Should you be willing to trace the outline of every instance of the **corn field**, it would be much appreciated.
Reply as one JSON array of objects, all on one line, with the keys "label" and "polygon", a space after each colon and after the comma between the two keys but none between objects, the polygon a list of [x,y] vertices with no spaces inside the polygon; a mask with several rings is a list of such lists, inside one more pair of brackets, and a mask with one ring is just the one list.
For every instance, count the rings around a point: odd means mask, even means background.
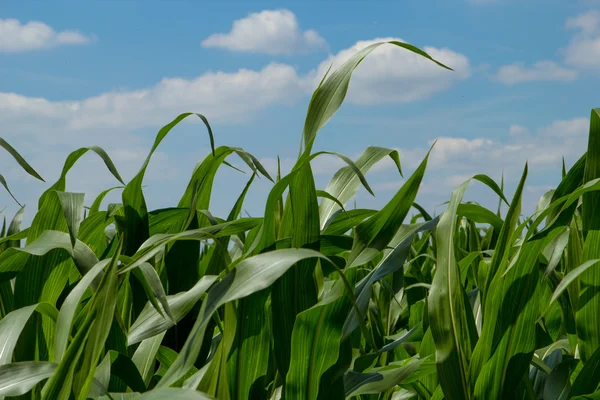
[{"label": "corn field", "polygon": [[[378,45],[394,46],[418,54],[450,70],[416,47],[399,42],[371,44],[325,76],[309,102],[298,159],[289,174],[271,177],[256,157],[240,148],[217,146],[208,119],[201,114],[183,113],[159,131],[149,155],[135,177],[126,184],[107,153],[99,147],[80,148],[69,155],[59,178],[41,197],[30,227],[21,227],[24,207],[1,230],[0,249],[0,398],[67,400],[104,399],[445,399],[449,400],[540,399],[600,399],[600,108],[591,111],[588,151],[568,170],[565,165],[559,185],[540,198],[533,216],[521,215],[521,201],[527,177],[527,165],[513,195],[487,175],[476,175],[453,190],[443,214],[433,217],[414,200],[427,168],[429,154],[384,207],[378,210],[345,208],[361,187],[373,193],[364,175],[378,162],[390,157],[402,175],[400,153],[390,148],[368,147],[356,161],[338,153],[312,150],[318,131],[335,114],[345,97],[353,71]],[[179,202],[171,208],[148,210],[141,186],[153,153],[171,129],[187,117],[202,119],[213,151],[196,167]],[[100,157],[120,185],[100,193],[88,207],[83,193],[67,192],[66,175],[80,157],[90,151]],[[215,174],[231,155],[241,158],[252,174],[227,217],[209,212]],[[257,177],[273,181],[261,218],[240,217],[247,191]],[[325,189],[316,189],[310,161],[324,154],[339,156],[347,165],[335,173]],[[500,203],[496,211],[462,199],[471,183],[494,192]],[[0,138],[0,144],[29,175],[43,179],[10,144]],[[122,203],[100,207],[110,190],[122,190]],[[0,181],[9,193],[9,185],[0,174]]]}]

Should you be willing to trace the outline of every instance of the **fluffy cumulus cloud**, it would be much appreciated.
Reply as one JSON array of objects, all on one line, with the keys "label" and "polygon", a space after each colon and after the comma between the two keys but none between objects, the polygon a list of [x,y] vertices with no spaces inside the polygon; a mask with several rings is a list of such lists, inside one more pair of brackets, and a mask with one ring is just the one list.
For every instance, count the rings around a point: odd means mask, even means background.
[{"label": "fluffy cumulus cloud", "polygon": [[[415,101],[428,98],[434,94],[447,89],[458,81],[468,78],[471,73],[468,57],[447,48],[423,47],[424,51],[440,62],[455,70],[450,71],[421,56],[391,44],[385,44],[374,50],[358,67],[353,75],[348,94],[347,101],[357,104],[377,104],[394,102],[399,103]],[[334,69],[340,66],[353,55],[362,49],[374,43],[384,41],[403,41],[402,39],[389,37],[356,42],[352,47],[341,51],[321,63],[314,77],[314,82],[318,83],[332,64]]]},{"label": "fluffy cumulus cloud", "polygon": [[82,100],[66,101],[52,101],[42,98],[28,97],[13,93],[0,93],[0,122],[26,128],[28,121],[33,121],[40,126],[54,126],[67,128],[66,133],[60,137],[67,140],[78,132],[94,128],[109,128],[134,129],[158,125],[184,110],[196,111],[201,110],[213,121],[240,122],[267,106],[275,104],[293,104],[304,92],[305,84],[292,66],[281,64],[271,64],[260,70],[241,69],[235,72],[209,72],[193,79],[173,78],[165,78],[152,87],[132,91],[108,92]]},{"label": "fluffy cumulus cloud", "polygon": [[575,30],[576,33],[565,50],[565,61],[569,64],[580,68],[597,70],[600,66],[600,10],[592,10],[568,19],[566,23],[566,28]]},{"label": "fluffy cumulus cloud", "polygon": [[71,30],[67,30],[58,32],[43,22],[33,21],[23,23],[16,19],[0,19],[0,52],[23,52],[36,50],[63,45],[78,45],[90,43],[91,38],[79,32]]},{"label": "fluffy cumulus cloud", "polygon": [[577,71],[563,67],[552,61],[539,61],[529,67],[522,63],[515,63],[510,65],[502,66],[498,71],[496,78],[501,82],[510,85],[530,81],[574,81],[577,77]]},{"label": "fluffy cumulus cloud", "polygon": [[294,13],[288,10],[268,10],[250,14],[245,18],[234,21],[231,31],[227,33],[219,33],[211,35],[202,42],[203,47],[211,47],[222,48],[232,51],[290,55],[296,53],[304,53],[315,50],[326,48],[326,41],[314,30],[302,30]]},{"label": "fluffy cumulus cloud", "polygon": [[[260,111],[272,105],[296,105],[298,100],[312,91],[328,65],[332,62],[338,66],[359,49],[371,43],[389,38],[362,42],[331,57],[322,63],[318,70],[305,74],[299,74],[295,68],[286,64],[272,63],[259,70],[243,69],[232,72],[207,72],[193,79],[175,78],[165,78],[150,87],[127,91],[110,91],[80,100],[51,101],[45,98],[29,97],[14,93],[0,92],[0,122],[5,126],[15,126],[15,135],[26,137],[36,136],[36,140],[54,142],[58,138],[35,134],[37,127],[61,129],[60,141],[69,142],[85,133],[115,127],[115,131],[157,126],[183,110],[195,111],[200,110],[214,122],[237,123],[246,121]],[[455,68],[455,72],[445,70],[432,62],[405,50],[391,45],[384,45],[377,49],[357,69],[350,85],[348,100],[357,103],[407,102],[426,98],[452,85],[455,81],[466,78],[469,74],[469,63],[466,57],[448,49],[425,48],[433,57]]]}]

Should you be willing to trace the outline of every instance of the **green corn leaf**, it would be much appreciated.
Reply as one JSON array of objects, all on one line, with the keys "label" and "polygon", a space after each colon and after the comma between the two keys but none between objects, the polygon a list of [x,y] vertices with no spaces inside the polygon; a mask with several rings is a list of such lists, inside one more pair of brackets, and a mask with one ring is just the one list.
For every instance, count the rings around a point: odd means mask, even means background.
[{"label": "green corn leaf", "polygon": [[341,211],[345,211],[344,209],[344,205],[336,198],[332,195],[326,191],[322,190],[316,190],[316,196],[324,199],[322,202],[326,200],[329,200],[333,202],[343,210]]},{"label": "green corn leaf", "polygon": [[562,258],[563,254],[568,242],[570,235],[570,231],[566,227],[544,250],[544,254],[548,260],[548,264],[545,271],[545,274],[548,275],[556,269]]},{"label": "green corn leaf", "polygon": [[93,251],[81,241],[77,240],[73,248],[71,242],[70,235],[65,232],[50,230],[46,230],[33,242],[22,248],[12,248],[4,253],[13,252],[20,252],[40,257],[46,256],[52,251],[58,249],[63,249],[72,259],[80,272],[84,274],[97,264],[98,260]]},{"label": "green corn leaf", "polygon": [[589,394],[595,391],[600,383],[600,349],[597,349],[582,367],[573,383],[571,393],[572,396]]},{"label": "green corn leaf", "polygon": [[[308,165],[311,160],[320,155],[325,154],[331,154],[341,156],[337,153],[325,152],[319,152],[308,156],[304,156],[299,159],[290,173],[279,180],[273,187],[270,192],[266,203],[262,233],[255,247],[255,251],[260,251],[265,249],[269,249],[276,241],[278,236],[275,229],[276,223],[281,217],[277,208],[284,192],[294,181],[299,173]],[[358,168],[351,160],[346,157],[342,157],[342,160],[346,162],[353,170],[357,175],[362,176],[362,174]],[[292,208],[288,206],[284,212],[291,213]],[[290,224],[285,227],[294,227]],[[362,181],[366,182],[363,175]]]},{"label": "green corn leaf", "polygon": [[96,317],[96,309],[92,309],[87,315],[85,319],[71,343],[67,349],[61,361],[56,368],[55,372],[44,387],[42,395],[42,400],[68,400],[71,395],[71,391],[73,383],[73,377],[77,364],[84,349],[85,342],[90,334],[90,329]]},{"label": "green corn leaf", "polygon": [[66,188],[66,176],[78,160],[89,151],[96,153],[104,162],[106,166],[111,173],[119,182],[124,183],[109,155],[101,148],[97,146],[92,146],[90,147],[81,148],[71,153],[70,154],[65,162],[60,176],[57,182],[45,191],[40,197],[38,207],[41,209],[50,193],[54,191],[64,192]]},{"label": "green corn leaf", "polygon": [[[174,325],[172,321],[163,317],[148,303],[142,312],[131,327],[128,337],[128,344],[132,345],[146,339],[148,339],[165,331]],[[173,321],[178,322],[190,311],[200,298],[206,291],[216,280],[217,276],[204,276],[188,291],[166,297],[173,316]]]},{"label": "green corn leaf", "polygon": [[438,375],[446,399],[471,399],[471,381],[469,375],[469,367],[473,349],[477,338],[476,328],[470,310],[467,311],[466,294],[462,286],[455,254],[454,241],[456,226],[458,206],[470,181],[467,181],[454,190],[447,209],[443,214],[436,230],[437,256],[437,269],[428,298],[428,307],[430,326],[436,349],[436,360]]},{"label": "green corn leaf", "polygon": [[387,205],[371,217],[357,225],[354,232],[354,238],[355,242],[348,260],[348,269],[366,263],[375,257],[380,251],[384,249],[395,235],[411,207],[424,174],[429,154],[428,154],[417,169]]},{"label": "green corn leaf", "polygon": [[373,51],[378,47],[387,43],[400,47],[429,59],[441,66],[448,69],[446,66],[433,59],[426,53],[412,45],[396,41],[382,42],[373,44],[362,49],[349,58],[341,67],[327,77],[317,89],[312,96],[308,109],[303,131],[303,138],[305,153],[310,153],[314,141],[318,132],[332,117],[342,104],[347,92],[351,76],[356,67]]},{"label": "green corn leaf", "polygon": [[491,211],[477,204],[459,204],[457,211],[457,215],[465,217],[477,223],[486,223],[491,225],[495,230],[500,231],[503,221],[495,214]]},{"label": "green corn leaf", "polygon": [[0,138],[0,147],[2,147],[9,152],[22,168],[29,174],[39,180],[44,181],[44,180],[27,162],[13,147],[2,138]]},{"label": "green corn leaf", "polygon": [[134,254],[137,249],[149,236],[149,227],[147,206],[142,191],[142,184],[146,170],[148,166],[152,156],[162,141],[171,130],[183,120],[191,115],[195,115],[201,119],[207,128],[214,156],[214,140],[211,128],[207,120],[203,115],[194,113],[183,113],[178,116],[171,122],[160,129],[156,137],[153,145],[145,161],[137,175],[127,184],[122,194],[124,208],[125,214],[122,220],[121,224],[127,227],[124,232],[124,254],[130,256]]},{"label": "green corn leaf", "polygon": [[92,306],[95,311],[96,316],[91,328],[91,332],[85,346],[82,356],[82,361],[75,375],[73,386],[80,400],[85,400],[88,393],[91,388],[96,367],[100,359],[106,341],[108,337],[114,317],[118,293],[117,262],[122,249],[122,242],[119,242],[119,246],[109,265],[96,292],[92,301]]},{"label": "green corn leaf", "polygon": [[[579,280],[581,290],[579,308],[576,312],[576,320],[577,332],[582,360],[586,362],[600,345],[600,332],[597,328],[600,324],[600,270],[596,268],[589,268],[580,275]],[[584,241],[582,261],[586,261],[600,258],[600,193],[595,191],[583,194],[581,216]],[[593,109],[591,116],[588,149],[584,175],[584,182],[588,183],[600,177],[600,109]]]},{"label": "green corn leaf", "polygon": [[79,230],[78,239],[84,243],[95,253],[98,258],[102,258],[109,245],[109,238],[107,234],[107,230],[114,222],[114,217],[109,215],[107,212],[103,211],[87,216],[82,222]]},{"label": "green corn leaf", "polygon": [[597,391],[593,393],[592,394],[580,396],[572,397],[572,400],[599,400],[600,398],[600,391]]},{"label": "green corn leaf", "polygon": [[97,384],[92,386],[91,391],[90,389],[89,397],[93,398],[97,398],[101,396],[108,391],[107,389],[110,383],[111,369],[111,353],[113,352],[108,352],[97,367],[94,377],[94,379]]},{"label": "green corn leaf", "polygon": [[21,207],[23,207],[23,205],[18,201],[9,188],[8,184],[7,184],[6,180],[2,174],[0,174],[0,184],[2,184],[6,190],[16,203]]},{"label": "green corn leaf", "polygon": [[98,212],[102,202],[106,196],[107,195],[112,191],[116,189],[121,189],[125,187],[123,186],[117,186],[110,188],[103,191],[96,197],[89,210],[89,216],[91,216]]},{"label": "green corn leaf", "polygon": [[41,303],[35,305],[19,308],[7,314],[0,322],[0,342],[2,345],[0,348],[0,366],[10,363],[13,357],[13,353],[19,338],[25,326],[35,311],[46,315],[56,322],[58,312],[53,305],[46,303]]},{"label": "green corn leaf", "polygon": [[[524,377],[529,370],[529,366],[536,346],[536,322],[540,311],[541,289],[540,283],[542,275],[537,263],[539,255],[543,248],[563,229],[559,226],[548,237],[526,242],[510,264],[504,263],[490,284],[488,297],[484,309],[484,322],[482,332],[474,353],[471,368],[472,377],[476,378],[475,391],[475,399],[499,399],[517,395],[521,390],[530,390],[522,384],[529,381]],[[535,224],[530,227],[530,231],[535,230]]]},{"label": "green corn leaf", "polygon": [[[133,274],[140,282],[144,288],[150,302],[157,311],[162,314],[162,310],[164,309],[167,316],[173,321],[173,316],[167,300],[165,291],[159,276],[154,268],[148,263],[142,263],[139,268],[133,270]],[[162,307],[159,307],[158,303],[159,301]]]},{"label": "green corn leaf", "polygon": [[571,386],[570,377],[571,371],[573,368],[573,363],[577,364],[578,360],[565,360],[554,368],[548,377],[544,385],[543,398],[550,400],[566,400],[570,398]]},{"label": "green corn leaf", "polygon": [[161,400],[165,399],[176,400],[212,400],[213,398],[194,390],[176,389],[172,389],[167,388],[163,389],[159,389],[150,391],[142,394],[134,399],[137,400]]},{"label": "green corn leaf", "polygon": [[[344,205],[355,195],[359,188],[359,178],[351,167],[347,166],[337,171],[324,191],[330,194],[335,199],[327,198],[322,201],[319,208],[319,212],[321,229],[324,229],[325,223],[329,220],[336,210],[343,209]],[[368,147],[355,163],[363,175],[378,162],[388,156],[392,159],[401,174],[401,167],[398,153],[396,150],[377,147]]]},{"label": "green corn leaf", "polygon": [[110,262],[110,260],[104,260],[99,262],[87,273],[83,277],[71,291],[63,303],[58,316],[55,337],[55,344],[54,361],[58,363],[61,361],[66,349],[71,329],[77,308],[86,290],[91,286],[93,281],[102,273],[104,269]]},{"label": "green corn leaf", "polygon": [[597,264],[600,260],[600,259],[596,259],[587,261],[578,267],[569,272],[560,282],[557,286],[544,313],[547,312],[550,307],[563,292],[574,282],[576,282],[578,277],[589,268]]},{"label": "green corn leaf", "polygon": [[494,192],[501,198],[499,199],[508,205],[509,203],[504,194],[502,188],[498,186],[496,182],[488,176],[484,174],[477,174],[472,177],[472,179],[476,180],[484,184],[494,191]]},{"label": "green corn leaf", "polygon": [[231,272],[209,291],[207,299],[203,303],[197,320],[178,358],[165,375],[158,383],[156,387],[167,387],[179,379],[192,365],[200,350],[202,340],[207,323],[216,309],[227,302],[240,299],[268,287],[295,263],[303,259],[314,257],[324,258],[320,253],[306,249],[287,249],[269,252],[248,258],[240,262],[235,269]]},{"label": "green corn leaf", "polygon": [[384,257],[381,261],[364,279],[360,281],[356,288],[355,293],[358,309],[360,315],[357,314],[357,310],[353,308],[347,317],[342,330],[343,337],[346,338],[359,326],[359,318],[365,318],[372,292],[372,285],[378,281],[402,268],[407,257],[414,238],[417,233],[432,230],[438,222],[437,216],[435,219],[413,226],[402,233],[402,235],[397,246]]},{"label": "green corn leaf", "polygon": [[136,350],[132,358],[133,363],[135,364],[146,386],[148,386],[154,372],[156,356],[166,332],[154,336],[142,341]]},{"label": "green corn leaf", "polygon": [[328,235],[342,235],[376,213],[376,210],[360,209],[354,209],[343,212],[335,212],[326,224],[322,233]]},{"label": "green corn leaf", "polygon": [[21,231],[21,226],[25,210],[25,206],[22,206],[17,212],[13,218],[6,231],[6,236],[0,240],[0,253],[7,249],[11,247],[20,247],[20,241],[27,237],[27,228]]},{"label": "green corn leaf", "polygon": [[265,289],[238,301],[237,312],[237,330],[235,340],[229,356],[227,376],[231,398],[242,400],[250,398],[253,385],[257,384],[267,374],[272,340],[272,329],[269,297],[270,291]]},{"label": "green corn leaf", "polygon": [[[73,248],[68,230],[67,221],[56,190],[47,190],[43,196],[45,198],[40,209],[33,219],[27,235],[27,246],[22,249],[11,248],[1,255],[14,250],[36,255],[36,257],[27,257],[22,265],[18,266],[18,273],[14,282],[14,301],[15,307],[21,307],[43,302],[47,302],[54,305],[59,299],[69,279],[70,272],[74,270],[74,265],[82,275],[99,261],[94,253],[83,242],[77,241]],[[24,332],[24,336],[16,350],[15,356],[16,361],[22,361],[34,359],[39,356],[43,360],[53,360],[54,327],[48,317],[42,316],[42,321],[34,320],[29,323]],[[44,338],[34,338],[41,322]],[[41,344],[37,347],[25,344],[37,341]],[[61,248],[67,251],[51,251],[57,248]]]},{"label": "green corn leaf", "polygon": [[[276,322],[273,326],[273,335],[275,359],[279,373],[284,377],[288,371],[292,349],[292,336],[296,316],[316,304],[318,300],[317,286],[312,278],[317,261],[314,257],[303,260],[289,270],[279,279],[275,281],[271,290],[272,306],[272,321]],[[315,184],[310,164],[305,164],[294,177],[289,190],[289,197],[284,210],[284,215],[289,212],[290,218],[284,221],[291,233],[291,246],[295,248],[308,248],[319,251],[319,236],[318,203]]]},{"label": "green corn leaf", "polygon": [[[395,364],[391,364],[385,367],[374,369],[367,375],[367,379],[362,380],[354,378],[352,381],[348,380],[348,385],[346,385],[347,379],[344,380],[345,389],[347,397],[355,396],[363,394],[375,394],[382,393],[391,388],[397,385],[414,373],[426,360],[413,358],[401,363]],[[375,376],[369,375],[373,373],[378,374]]]},{"label": "green corn leaf", "polygon": [[137,252],[132,258],[132,262],[126,267],[118,272],[122,274],[138,267],[149,260],[163,250],[164,246],[179,240],[190,240],[201,241],[209,239],[216,239],[223,236],[229,236],[249,230],[260,224],[261,219],[257,218],[246,218],[193,230],[190,230],[175,234],[158,234],[153,236],[144,242],[139,248]]},{"label": "green corn leaf", "polygon": [[229,303],[224,306],[224,317],[222,321],[222,332],[218,347],[206,371],[197,388],[200,391],[216,398],[231,398],[229,387],[229,382],[227,363],[228,354],[232,351],[232,347],[235,337],[235,332],[237,329],[237,318],[236,311],[233,304]]},{"label": "green corn leaf", "polygon": [[492,257],[489,270],[483,283],[484,303],[485,305],[485,298],[487,295],[487,290],[496,273],[500,267],[501,263],[506,262],[508,255],[508,251],[510,248],[510,241],[515,230],[518,224],[518,220],[521,212],[521,198],[528,170],[527,165],[526,165],[520,181],[508,210],[504,223],[502,225],[497,242],[497,246]]},{"label": "green corn leaf", "polygon": [[130,358],[124,354],[113,350],[111,350],[106,354],[110,358],[111,366],[111,374],[119,378],[132,390],[138,392],[146,392],[146,385],[136,366]]},{"label": "green corn leaf", "polygon": [[318,399],[319,383],[322,376],[338,359],[340,343],[342,336],[342,325],[351,303],[344,291],[344,285],[341,278],[324,297],[321,301],[311,308],[299,314],[296,319],[292,336],[292,350],[290,364],[290,369],[286,377],[286,383],[284,392],[285,398]]},{"label": "green corn leaf", "polygon": [[0,366],[0,396],[18,396],[26,394],[34,388],[34,386],[53,375],[57,367],[55,363],[40,361],[26,361],[13,363]]},{"label": "green corn leaf", "polygon": [[72,246],[75,246],[78,235],[79,228],[82,218],[85,194],[83,193],[57,192],[57,193],[67,224]]}]

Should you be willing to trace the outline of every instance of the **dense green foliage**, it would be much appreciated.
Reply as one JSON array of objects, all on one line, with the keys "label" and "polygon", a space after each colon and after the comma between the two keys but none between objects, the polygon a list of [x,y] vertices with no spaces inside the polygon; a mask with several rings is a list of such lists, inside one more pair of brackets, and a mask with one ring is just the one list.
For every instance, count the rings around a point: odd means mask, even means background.
[{"label": "dense green foliage", "polygon": [[[337,171],[324,191],[316,189],[309,161],[325,152],[311,152],[318,132],[343,103],[353,69],[381,43],[363,49],[322,81],[309,103],[299,158],[289,174],[271,178],[255,157],[239,148],[215,147],[209,123],[203,115],[183,114],[160,130],[150,154],[137,175],[126,185],[107,154],[98,147],[82,148],[69,155],[60,179],[40,197],[38,209],[29,228],[21,229],[22,209],[0,235],[0,396],[50,400],[99,398],[180,399],[482,399],[600,399],[600,146],[600,109],[592,110],[588,152],[564,174],[559,185],[540,199],[534,216],[521,216],[521,199],[527,176],[527,166],[512,199],[489,176],[477,175],[454,190],[443,215],[433,218],[414,201],[427,167],[427,156],[382,210],[344,208],[361,186],[371,191],[364,174],[376,163],[390,156],[401,172],[399,154],[390,148],[368,147],[356,162],[334,152],[349,165]],[[141,187],[152,154],[171,129],[185,118],[198,116],[207,127],[213,151],[195,170],[176,207],[148,211]],[[107,190],[86,207],[83,194],[67,192],[66,174],[89,149],[101,157],[122,188],[122,203],[100,208]],[[252,170],[251,178],[226,219],[208,212],[215,173],[235,153]],[[261,218],[241,218],[242,203],[257,174],[274,181]],[[465,189],[472,182],[494,192],[507,210],[505,215],[462,200]],[[10,145],[0,138],[0,144],[32,177],[42,178]],[[430,57],[410,44],[390,42],[404,50]]]}]

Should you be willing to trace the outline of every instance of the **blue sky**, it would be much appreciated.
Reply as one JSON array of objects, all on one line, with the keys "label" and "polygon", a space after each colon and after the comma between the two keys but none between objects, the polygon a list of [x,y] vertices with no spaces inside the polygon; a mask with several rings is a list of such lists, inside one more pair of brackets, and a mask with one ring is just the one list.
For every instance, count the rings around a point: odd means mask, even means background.
[{"label": "blue sky", "polygon": [[[434,140],[438,139],[418,201],[431,210],[448,200],[452,189],[475,173],[486,173],[499,180],[503,170],[509,195],[513,189],[527,160],[530,168],[523,212],[532,212],[539,197],[559,182],[562,155],[570,166],[585,150],[590,109],[598,106],[600,59],[600,2],[592,0],[568,1],[455,0],[394,2],[374,1],[285,2],[247,1],[198,2],[170,1],[74,1],[28,2],[4,0],[0,12],[0,111],[1,135],[19,150],[51,185],[56,180],[68,153],[82,146],[101,145],[110,155],[126,180],[136,174],[159,128],[183,111],[203,112],[213,124],[217,145],[239,146],[257,156],[273,172],[277,154],[288,169],[297,153],[306,108],[312,91],[329,64],[339,65],[356,50],[378,38],[403,40],[422,48],[456,70],[451,73],[392,45],[379,48],[359,67],[350,85],[347,102],[318,135],[317,149],[337,151],[356,159],[368,145],[397,148],[406,174],[413,170]],[[176,128],[153,159],[145,183],[150,208],[176,205],[195,164],[208,153],[207,135],[199,122],[187,122]],[[102,189],[118,184],[95,157],[88,154],[68,176],[67,190],[85,192],[88,205]],[[404,182],[389,162],[384,162],[367,175],[376,195],[375,199],[362,190],[357,197],[358,207],[382,206]],[[28,177],[5,154],[0,161],[0,169],[20,202],[28,203],[27,221],[32,217],[36,198],[47,186]],[[211,211],[225,216],[249,176],[224,167],[218,174]],[[262,203],[271,186],[264,178],[252,188],[245,208],[251,215],[262,215]],[[318,187],[323,188],[341,163],[335,159],[322,157],[313,162]],[[467,196],[492,208],[497,201],[490,192],[474,183]],[[0,196],[9,216],[18,209],[6,192]],[[120,201],[116,191],[106,201]]]}]

